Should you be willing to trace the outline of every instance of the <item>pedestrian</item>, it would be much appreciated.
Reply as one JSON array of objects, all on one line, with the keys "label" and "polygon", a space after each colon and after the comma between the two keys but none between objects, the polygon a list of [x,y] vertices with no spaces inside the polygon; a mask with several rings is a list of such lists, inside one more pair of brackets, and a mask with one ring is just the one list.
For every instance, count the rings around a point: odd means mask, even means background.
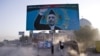
[{"label": "pedestrian", "polygon": [[61,56],[63,56],[64,48],[64,43],[61,41],[59,41],[60,48],[60,52]]},{"label": "pedestrian", "polygon": [[51,46],[51,54],[54,55],[54,47],[52,43]]}]

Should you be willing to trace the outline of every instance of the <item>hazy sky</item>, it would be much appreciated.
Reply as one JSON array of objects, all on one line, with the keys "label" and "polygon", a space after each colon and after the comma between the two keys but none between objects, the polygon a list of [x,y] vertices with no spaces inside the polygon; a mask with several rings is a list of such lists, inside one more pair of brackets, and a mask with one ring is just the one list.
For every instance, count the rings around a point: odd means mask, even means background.
[{"label": "hazy sky", "polygon": [[80,13],[79,17],[82,18],[82,17],[87,19],[88,20],[92,23],[93,27],[98,28],[100,31],[100,24],[99,26],[100,22],[99,23],[100,15],[100,5],[99,7],[100,3],[100,0],[0,0],[0,41],[1,41],[5,39],[18,39],[19,37],[18,32],[21,31],[25,31],[25,35],[26,33],[27,35],[28,31],[26,31],[26,6],[29,5],[44,4],[56,4],[54,3],[59,4],[65,3],[63,4],[74,3],[78,3],[79,5],[79,13]]}]

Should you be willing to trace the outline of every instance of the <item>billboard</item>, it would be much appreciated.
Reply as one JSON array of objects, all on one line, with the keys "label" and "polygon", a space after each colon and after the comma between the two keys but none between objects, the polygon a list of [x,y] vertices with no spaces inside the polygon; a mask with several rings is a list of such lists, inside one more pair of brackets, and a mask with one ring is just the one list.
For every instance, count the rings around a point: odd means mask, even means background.
[{"label": "billboard", "polygon": [[24,31],[20,31],[19,34],[20,35],[24,35]]},{"label": "billboard", "polygon": [[79,29],[80,26],[79,21],[79,9],[78,4],[51,4],[47,5],[28,5],[27,8],[27,15],[26,26],[26,30],[75,30]]}]

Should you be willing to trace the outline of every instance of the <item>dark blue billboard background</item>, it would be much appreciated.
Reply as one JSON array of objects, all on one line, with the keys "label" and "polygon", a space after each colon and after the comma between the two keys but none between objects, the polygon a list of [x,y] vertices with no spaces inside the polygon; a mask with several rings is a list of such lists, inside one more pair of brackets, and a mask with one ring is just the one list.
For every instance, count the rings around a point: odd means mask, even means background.
[{"label": "dark blue billboard background", "polygon": [[[47,24],[47,23],[46,20],[47,22],[46,18],[48,14],[50,11],[51,10],[53,10],[55,13],[57,17],[57,21],[56,26],[57,26],[61,29],[59,30],[75,30],[79,29],[80,26],[79,21],[79,11],[78,4],[58,4],[56,5],[28,5],[27,8],[27,15],[26,26],[26,30],[37,30],[34,25],[36,23],[34,23],[39,13],[39,10],[42,8],[46,8],[47,10],[44,14],[44,15],[40,21],[40,24]],[[47,29],[43,28],[45,29],[37,29],[40,30],[49,30],[51,29]],[[42,28],[41,26],[40,28]]]}]

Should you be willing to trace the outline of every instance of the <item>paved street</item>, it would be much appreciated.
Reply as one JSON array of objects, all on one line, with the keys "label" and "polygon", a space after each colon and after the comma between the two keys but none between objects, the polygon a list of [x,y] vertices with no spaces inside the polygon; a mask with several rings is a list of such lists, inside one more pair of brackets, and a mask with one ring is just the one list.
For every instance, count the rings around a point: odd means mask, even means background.
[{"label": "paved street", "polygon": [[32,47],[0,47],[0,56],[36,56],[37,54],[35,53],[37,53],[34,49],[34,52]]},{"label": "paved street", "polygon": [[87,54],[87,56],[100,56],[100,53],[96,53],[96,52],[92,50],[93,51],[88,51]]},{"label": "paved street", "polygon": [[[3,46],[5,47],[0,47],[0,56],[38,56],[36,55],[43,56],[52,56],[51,53],[51,49],[40,49],[38,50],[37,48],[33,48],[32,46],[25,47],[19,46],[20,47],[12,46]],[[54,56],[60,56],[60,54],[59,50],[55,50],[54,52]],[[68,54],[64,53],[65,56]],[[56,48],[55,47],[55,49],[56,49]],[[65,50],[64,51],[65,53]]]},{"label": "paved street", "polygon": [[[8,46],[10,47],[5,46],[4,47],[0,47],[0,56],[37,56],[38,54],[38,49],[34,48],[31,46],[24,47],[20,46],[19,47],[13,46]],[[52,56],[54,55],[51,55],[51,50],[49,49],[39,49],[39,56]],[[87,56],[100,56],[100,54],[98,53],[87,52]],[[55,47],[55,52],[54,56],[61,56],[60,55],[59,49],[58,51]],[[65,49],[64,51],[64,56],[68,56],[68,55]]]}]

